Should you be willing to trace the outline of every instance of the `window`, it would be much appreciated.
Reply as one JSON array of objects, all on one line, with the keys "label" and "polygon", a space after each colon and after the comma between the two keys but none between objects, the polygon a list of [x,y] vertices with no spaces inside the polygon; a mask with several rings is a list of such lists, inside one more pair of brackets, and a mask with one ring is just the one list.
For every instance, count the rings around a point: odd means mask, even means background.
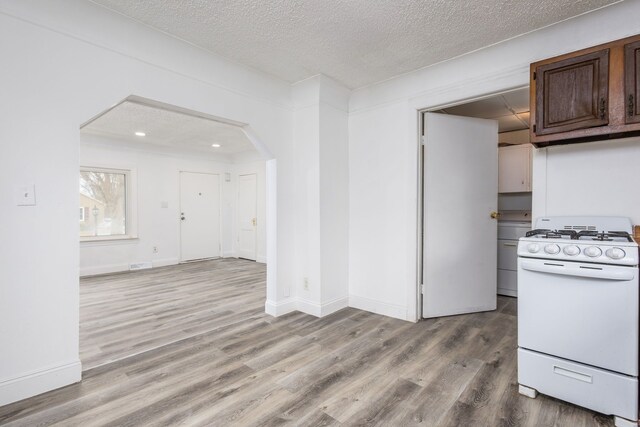
[{"label": "window", "polygon": [[130,171],[124,170],[93,168],[81,168],[79,176],[80,222],[79,231],[81,240],[107,240],[111,238],[123,238],[132,237],[130,227],[131,223],[130,218]]}]

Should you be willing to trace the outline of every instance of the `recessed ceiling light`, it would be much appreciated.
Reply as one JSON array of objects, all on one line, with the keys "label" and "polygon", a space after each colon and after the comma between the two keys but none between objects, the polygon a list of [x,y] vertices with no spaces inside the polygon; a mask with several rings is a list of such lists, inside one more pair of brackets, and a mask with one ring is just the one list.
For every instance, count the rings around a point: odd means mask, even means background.
[{"label": "recessed ceiling light", "polygon": [[221,145],[219,144],[214,144],[216,143],[212,144],[212,147],[217,148],[221,147]]},{"label": "recessed ceiling light", "polygon": [[142,137],[146,136],[146,133],[141,131],[136,131],[135,134],[137,136]]}]

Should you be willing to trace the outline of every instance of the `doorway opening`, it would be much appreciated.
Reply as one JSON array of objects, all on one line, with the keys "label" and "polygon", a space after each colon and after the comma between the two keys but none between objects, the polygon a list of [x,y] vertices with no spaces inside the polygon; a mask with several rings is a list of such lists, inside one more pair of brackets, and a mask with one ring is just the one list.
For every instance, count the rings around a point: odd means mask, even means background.
[{"label": "doorway opening", "polygon": [[470,100],[419,111],[420,142],[419,147],[419,209],[418,279],[417,301],[420,318],[468,313],[495,309],[495,303],[516,305],[515,301],[505,297],[517,297],[516,251],[518,237],[530,228],[532,201],[532,147],[529,143],[529,87],[524,87]]},{"label": "doorway opening", "polygon": [[[267,270],[267,227],[275,222],[275,198],[266,193],[275,194],[275,162],[248,125],[135,96],[131,96],[84,123],[80,130],[80,357],[85,370],[184,340],[244,318],[250,313],[263,311],[268,287]],[[253,208],[248,225],[240,222],[249,207]],[[246,196],[248,176],[254,195]],[[269,263],[276,255],[269,253]],[[253,245],[247,243],[251,236]]]}]

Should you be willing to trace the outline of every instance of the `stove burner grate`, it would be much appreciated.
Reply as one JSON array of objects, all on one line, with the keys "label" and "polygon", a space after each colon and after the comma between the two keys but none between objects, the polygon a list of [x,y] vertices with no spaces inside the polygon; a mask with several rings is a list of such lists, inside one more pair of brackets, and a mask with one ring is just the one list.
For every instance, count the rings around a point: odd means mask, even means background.
[{"label": "stove burner grate", "polygon": [[564,236],[569,236],[570,239],[577,239],[578,233],[573,230],[561,230],[539,229],[533,229],[535,230],[528,231],[525,236],[527,237],[538,236],[542,238],[561,238]]},{"label": "stove burner grate", "polygon": [[577,232],[574,230],[561,230],[539,229],[534,229],[526,233],[526,237],[538,236],[540,238],[560,238],[568,236],[572,240],[581,240],[589,237],[596,241],[611,241],[615,239],[625,239],[629,242],[634,242],[631,236],[628,232],[622,231],[610,231],[606,232],[602,231],[596,231],[584,230]]},{"label": "stove burner grate", "polygon": [[580,239],[584,237],[592,237],[592,240],[597,241],[611,241],[615,238],[621,238],[625,239],[629,242],[633,242],[633,240],[628,232],[620,231],[599,232],[595,231],[580,231],[577,236],[577,239]]}]

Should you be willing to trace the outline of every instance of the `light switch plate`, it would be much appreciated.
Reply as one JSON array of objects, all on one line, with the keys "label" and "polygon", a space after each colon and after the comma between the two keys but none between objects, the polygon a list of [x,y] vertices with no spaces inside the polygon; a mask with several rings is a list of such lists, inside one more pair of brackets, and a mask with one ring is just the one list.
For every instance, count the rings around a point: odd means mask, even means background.
[{"label": "light switch plate", "polygon": [[35,185],[26,185],[24,186],[19,186],[16,190],[16,201],[18,206],[36,206],[35,189]]}]

